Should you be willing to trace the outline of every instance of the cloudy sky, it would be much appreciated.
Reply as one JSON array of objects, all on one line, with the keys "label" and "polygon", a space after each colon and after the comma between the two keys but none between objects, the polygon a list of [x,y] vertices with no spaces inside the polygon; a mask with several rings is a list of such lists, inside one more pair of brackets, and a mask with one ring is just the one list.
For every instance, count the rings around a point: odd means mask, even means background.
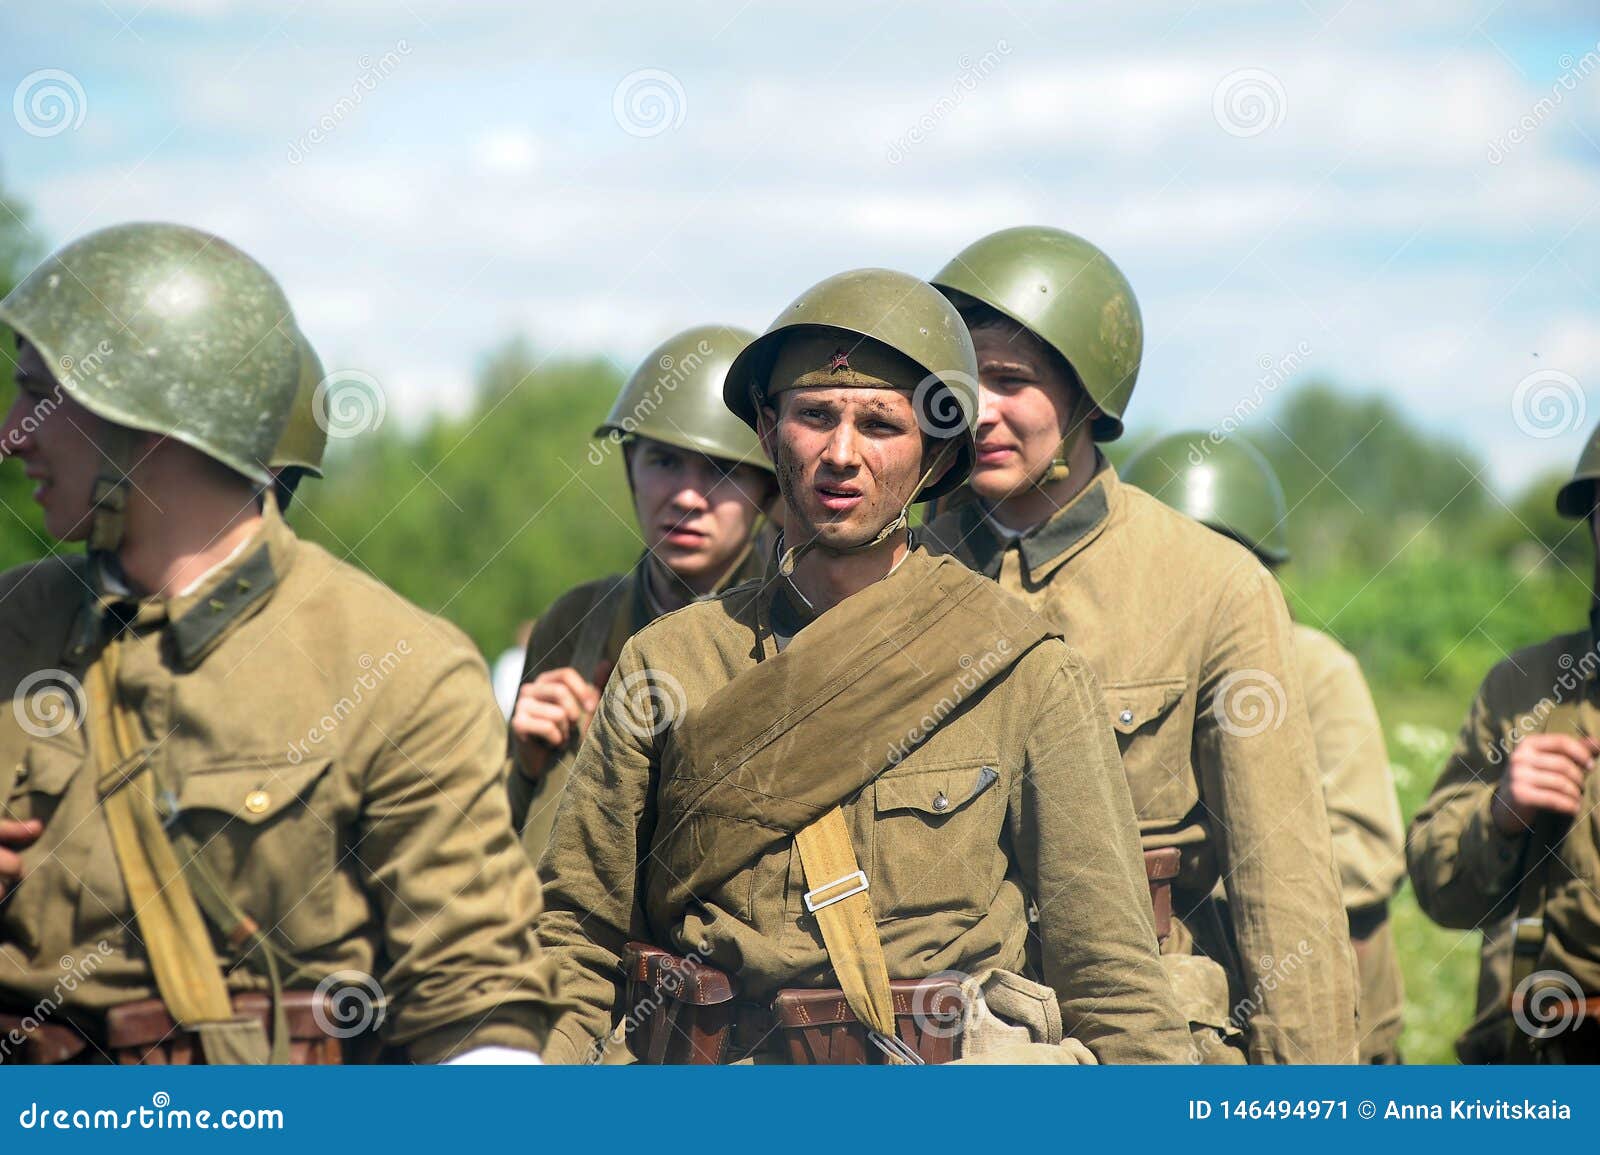
[{"label": "cloudy sky", "polygon": [[47,246],[121,219],[168,218],[220,231],[276,270],[329,367],[357,369],[381,380],[396,419],[465,404],[478,359],[512,332],[526,332],[544,353],[603,353],[625,366],[673,329],[714,320],[761,328],[803,287],[848,266],[884,265],[928,275],[968,241],[1000,226],[1042,222],[1084,234],[1110,252],[1137,288],[1147,328],[1146,360],[1129,419],[1138,428],[1208,427],[1272,394],[1268,365],[1395,395],[1409,412],[1470,439],[1505,489],[1574,456],[1600,411],[1600,27],[1592,4],[1226,3],[715,3],[534,5],[486,0],[6,0],[0,73],[13,115],[0,117],[0,177],[35,210],[33,225]]}]

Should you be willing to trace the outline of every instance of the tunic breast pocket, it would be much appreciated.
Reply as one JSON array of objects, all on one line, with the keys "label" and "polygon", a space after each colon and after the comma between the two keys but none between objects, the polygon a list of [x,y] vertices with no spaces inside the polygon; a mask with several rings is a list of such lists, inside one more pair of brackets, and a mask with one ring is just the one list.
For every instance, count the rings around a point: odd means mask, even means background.
[{"label": "tunic breast pocket", "polygon": [[1106,684],[1104,695],[1138,818],[1143,822],[1176,822],[1189,813],[1199,798],[1191,758],[1193,729],[1192,698],[1184,676]]},{"label": "tunic breast pocket", "polygon": [[237,905],[289,951],[304,951],[338,938],[341,929],[334,925],[334,892],[340,864],[340,821],[329,796],[329,762],[251,761],[190,769],[177,793],[181,828],[198,843],[203,860]]},{"label": "tunic breast pocket", "polygon": [[1008,796],[1000,788],[996,758],[932,766],[905,764],[881,775],[872,786],[874,812],[873,861],[870,878],[875,914],[882,920],[946,911],[977,915],[986,911],[1005,873],[999,850]]}]

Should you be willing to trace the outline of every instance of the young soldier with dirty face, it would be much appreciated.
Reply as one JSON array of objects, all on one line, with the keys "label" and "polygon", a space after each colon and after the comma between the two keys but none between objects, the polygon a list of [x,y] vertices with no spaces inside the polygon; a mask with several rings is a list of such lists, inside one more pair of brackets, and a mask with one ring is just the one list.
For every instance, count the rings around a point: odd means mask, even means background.
[{"label": "young soldier with dirty face", "polygon": [[728,406],[759,433],[777,468],[786,535],[765,583],[750,583],[657,620],[626,643],[575,766],[541,870],[548,904],[538,932],[576,1006],[558,1021],[546,1059],[581,1062],[625,1013],[618,966],[633,938],[731,974],[740,1030],[721,1058],[792,1059],[771,1008],[816,995],[870,1026],[878,1060],[910,1060],[926,1040],[893,1015],[891,983],[956,973],[1019,976],[1034,946],[1049,1016],[1070,1041],[1023,1044],[1049,1060],[1183,1061],[1189,1040],[1160,960],[1132,811],[1096,680],[1078,656],[1026,609],[952,560],[932,558],[907,531],[909,506],[958,484],[971,466],[973,346],[954,309],[924,282],[882,269],[837,275],[802,294],[734,364],[725,383]]}]

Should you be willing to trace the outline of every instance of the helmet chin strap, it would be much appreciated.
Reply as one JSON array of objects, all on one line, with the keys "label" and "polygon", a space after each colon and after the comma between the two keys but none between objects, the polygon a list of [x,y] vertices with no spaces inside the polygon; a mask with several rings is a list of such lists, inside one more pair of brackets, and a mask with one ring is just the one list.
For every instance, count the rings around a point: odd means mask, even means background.
[{"label": "helmet chin strap", "polygon": [[134,430],[109,423],[98,447],[102,454],[102,461],[93,485],[86,548],[88,567],[88,584],[83,605],[70,630],[63,649],[62,659],[68,664],[87,662],[102,638],[106,602],[109,592],[108,573],[123,542],[126,526],[128,479],[138,436]]},{"label": "helmet chin strap", "polygon": [[841,557],[852,556],[875,549],[896,534],[909,528],[909,511],[917,496],[939,470],[951,445],[956,443],[950,438],[939,451],[912,491],[912,495],[902,506],[897,516],[881,528],[871,540],[851,546],[838,547],[821,545],[815,537],[803,544],[785,549],[780,559],[778,569],[781,576],[790,577],[801,558],[813,549],[819,549],[830,556]]},{"label": "helmet chin strap", "polygon": [[1067,446],[1077,437],[1079,400],[1075,400],[1072,409],[1069,414],[1067,435],[1058,442],[1055,452],[1045,473],[1033,484],[1039,488],[1066,480],[1070,475],[1071,471],[1067,456]]}]

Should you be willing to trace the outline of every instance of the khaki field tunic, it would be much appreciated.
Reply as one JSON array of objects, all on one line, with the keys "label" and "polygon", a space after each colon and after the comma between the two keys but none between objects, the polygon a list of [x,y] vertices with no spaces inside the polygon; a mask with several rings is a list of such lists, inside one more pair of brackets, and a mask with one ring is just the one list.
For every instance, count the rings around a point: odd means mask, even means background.
[{"label": "khaki field tunic", "polygon": [[[549,1016],[554,967],[538,955],[532,927],[539,903],[537,879],[511,831],[504,790],[505,734],[481,657],[462,633],[293,533],[270,507],[259,534],[185,596],[116,606],[133,623],[122,644],[117,691],[155,747],[156,773],[175,793],[180,817],[236,903],[311,971],[296,988],[343,969],[372,976],[389,1002],[382,1037],[415,1061],[434,1062],[467,1047],[495,1044],[538,1050]],[[157,995],[96,792],[96,776],[77,706],[58,714],[36,695],[38,674],[63,666],[63,646],[84,598],[84,560],[63,555],[0,575],[0,679],[14,701],[0,715],[0,812],[12,819],[42,818],[45,833],[24,855],[26,877],[0,908],[0,1005],[20,1014],[51,997],[63,1005],[55,1014],[92,1030],[105,1007]],[[227,976],[233,990],[265,988],[256,971],[237,965]],[[93,955],[98,961],[87,977],[61,992],[69,957],[82,969]]]},{"label": "khaki field tunic", "polygon": [[1332,834],[1333,850],[1360,974],[1360,1061],[1395,1061],[1403,1013],[1403,983],[1387,906],[1405,878],[1404,828],[1377,710],[1357,660],[1329,635],[1298,622],[1293,629],[1295,655],[1315,741]]},{"label": "khaki field tunic", "polygon": [[1288,613],[1276,581],[1247,550],[1121,481],[1104,461],[1091,483],[1047,522],[1008,545],[976,500],[951,509],[925,528],[933,552],[950,552],[1050,618],[1097,674],[1117,737],[1145,848],[1182,847],[1183,871],[1174,891],[1175,932],[1165,944],[1180,999],[1192,1024],[1231,1037],[1246,1029],[1247,1057],[1254,1062],[1341,1063],[1356,1057],[1356,983],[1313,738],[1297,671]]},{"label": "khaki field tunic", "polygon": [[1472,703],[1453,750],[1426,803],[1412,821],[1407,848],[1410,876],[1422,909],[1443,927],[1484,930],[1486,935],[1479,995],[1479,1020],[1457,1046],[1465,1061],[1497,1060],[1510,993],[1509,920],[1516,915],[1521,887],[1546,883],[1545,940],[1533,969],[1564,974],[1587,996],[1600,995],[1600,773],[1589,773],[1577,819],[1550,814],[1537,820],[1533,830],[1508,836],[1498,832],[1489,807],[1516,742],[1532,733],[1600,734],[1600,689],[1595,676],[1599,663],[1591,630],[1558,636],[1512,654],[1489,672]]},{"label": "khaki field tunic", "polygon": [[[923,978],[943,971],[1022,970],[1036,950],[1043,979],[1058,991],[1065,1028],[1105,1061],[1186,1061],[1190,1041],[1158,957],[1132,810],[1094,675],[1067,646],[1049,637],[949,715],[908,755],[842,804],[858,860],[866,875],[891,978]],[[663,809],[663,765],[674,739],[673,720],[778,651],[770,629],[772,594],[748,583],[716,599],[666,615],[628,641],[572,774],[541,869],[547,904],[539,923],[540,944],[562,965],[563,992],[578,1005],[557,1022],[546,1058],[580,1062],[619,1016],[618,958],[627,939],[641,939],[733,972],[743,998],[764,1003],[785,987],[836,987],[815,920],[803,910],[806,883],[792,837],[750,864],[729,863],[731,878],[712,892],[682,897],[676,884],[719,850],[701,814]],[[886,580],[915,600],[920,583],[940,561],[917,549]],[[809,755],[818,759],[872,756],[840,733],[837,747]],[[999,619],[1027,611],[997,593],[982,605]],[[973,639],[972,661],[982,664],[982,639]],[[1030,933],[1029,902],[1039,905],[1038,921]],[[715,767],[690,767],[686,773],[712,775]]]}]

